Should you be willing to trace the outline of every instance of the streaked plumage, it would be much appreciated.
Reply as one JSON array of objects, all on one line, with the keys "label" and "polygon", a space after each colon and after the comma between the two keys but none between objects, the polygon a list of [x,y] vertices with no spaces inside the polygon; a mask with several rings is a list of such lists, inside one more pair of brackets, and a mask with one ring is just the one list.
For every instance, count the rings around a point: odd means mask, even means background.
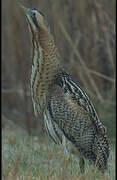
[{"label": "streaked plumage", "polygon": [[33,48],[32,55],[32,63],[31,86],[31,94],[35,113],[38,118],[38,114],[43,113],[45,126],[49,134],[56,144],[63,144],[68,151],[74,153],[80,153],[81,156],[86,158],[96,165],[99,170],[103,170],[107,168],[107,162],[109,155],[109,147],[108,140],[106,134],[105,128],[100,121],[92,104],[85,92],[80,88],[79,83],[76,83],[69,74],[65,72],[60,63],[61,59],[59,55],[53,39],[46,25],[46,22],[42,14],[37,10],[33,8],[27,9],[23,7],[32,37],[32,44]]}]

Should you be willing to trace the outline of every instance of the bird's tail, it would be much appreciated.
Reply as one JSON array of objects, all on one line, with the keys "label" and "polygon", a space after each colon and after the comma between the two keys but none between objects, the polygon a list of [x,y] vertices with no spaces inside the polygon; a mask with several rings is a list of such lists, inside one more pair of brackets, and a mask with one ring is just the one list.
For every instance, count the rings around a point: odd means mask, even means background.
[{"label": "bird's tail", "polygon": [[98,169],[102,171],[105,171],[103,170],[107,169],[107,165],[109,154],[109,145],[108,140],[106,135],[102,136],[103,135],[98,135],[95,137],[95,141],[94,143],[95,151],[94,149],[97,158],[96,159],[95,164]]}]

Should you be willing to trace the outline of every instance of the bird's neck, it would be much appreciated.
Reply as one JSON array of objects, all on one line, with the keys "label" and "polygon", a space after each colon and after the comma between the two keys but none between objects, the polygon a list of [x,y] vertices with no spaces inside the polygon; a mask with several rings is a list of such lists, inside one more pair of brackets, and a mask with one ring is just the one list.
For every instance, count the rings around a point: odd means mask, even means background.
[{"label": "bird's neck", "polygon": [[53,38],[52,38],[50,33],[46,30],[42,29],[44,30],[40,30],[38,33],[34,34],[36,35],[32,34],[32,43],[33,47],[32,58],[32,62],[33,66],[37,66],[38,70],[41,72],[45,70],[47,74],[47,69],[49,74],[49,68],[51,73],[53,70],[55,73],[55,69],[57,70],[59,67],[60,66],[59,57],[56,46],[55,45]]},{"label": "bird's neck", "polygon": [[[41,31],[37,34],[32,34],[32,42],[33,46],[32,59],[32,80],[31,82],[32,90],[35,85],[36,87],[36,91],[34,93],[37,97],[38,95],[39,100],[43,99],[44,95],[48,93],[48,89],[50,85],[54,80],[59,68],[59,60],[56,47],[55,46],[54,42],[51,37],[51,36],[48,31],[43,31],[39,30]],[[38,79],[38,82],[36,83],[36,80],[34,79]],[[39,84],[37,86],[34,84]]]}]

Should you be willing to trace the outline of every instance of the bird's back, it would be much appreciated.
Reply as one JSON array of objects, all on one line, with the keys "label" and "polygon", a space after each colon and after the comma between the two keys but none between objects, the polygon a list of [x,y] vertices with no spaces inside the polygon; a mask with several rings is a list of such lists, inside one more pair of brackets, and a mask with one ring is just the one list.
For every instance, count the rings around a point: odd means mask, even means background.
[{"label": "bird's back", "polygon": [[58,129],[59,127],[60,129],[68,140],[74,144],[78,151],[79,152],[88,159],[92,161],[99,169],[105,169],[107,165],[107,161],[109,154],[109,147],[107,138],[105,134],[105,130],[101,132],[104,128],[97,115],[94,108],[85,92],[79,87],[79,85],[72,80],[71,76],[62,70],[61,69],[56,78],[56,79],[49,89],[48,97],[47,104],[48,102],[47,110],[49,113],[50,118],[54,125],[55,123]]}]

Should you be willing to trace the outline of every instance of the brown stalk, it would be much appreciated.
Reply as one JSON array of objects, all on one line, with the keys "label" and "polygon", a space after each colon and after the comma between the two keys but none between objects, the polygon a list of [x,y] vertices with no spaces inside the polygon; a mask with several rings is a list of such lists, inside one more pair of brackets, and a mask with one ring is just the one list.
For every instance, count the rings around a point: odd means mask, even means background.
[{"label": "brown stalk", "polygon": [[72,49],[76,55],[78,59],[80,62],[80,63],[84,69],[85,73],[86,72],[91,84],[95,91],[97,95],[99,100],[100,100],[101,103],[105,102],[104,101],[99,91],[97,86],[92,77],[90,74],[90,73],[87,69],[87,67],[85,63],[77,49],[72,41],[72,40],[66,30],[63,24],[61,23],[63,22],[59,22],[59,26],[60,26],[62,32],[69,43],[71,45]]}]

